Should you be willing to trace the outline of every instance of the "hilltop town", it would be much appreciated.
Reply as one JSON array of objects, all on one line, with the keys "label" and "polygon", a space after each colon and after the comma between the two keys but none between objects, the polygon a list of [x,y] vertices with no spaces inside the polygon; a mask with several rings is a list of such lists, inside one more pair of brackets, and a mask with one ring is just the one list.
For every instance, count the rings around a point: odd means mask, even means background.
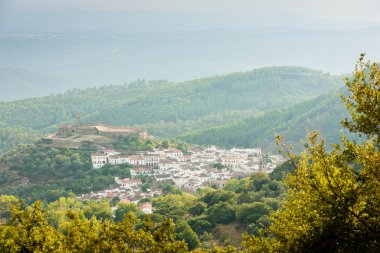
[{"label": "hilltop town", "polygon": [[77,197],[82,200],[107,198],[109,199],[118,198],[121,203],[139,203],[144,200],[143,212],[148,213],[152,212],[149,200],[162,194],[162,188],[172,185],[185,191],[193,193],[204,187],[223,188],[229,179],[238,179],[250,176],[253,172],[260,172],[269,173],[278,165],[284,162],[284,157],[277,155],[263,154],[261,148],[239,148],[225,149],[214,146],[204,147],[196,145],[192,145],[184,151],[171,146],[132,151],[124,148],[115,148],[118,138],[124,138],[130,136],[134,136],[142,140],[149,140],[154,137],[148,135],[147,131],[137,128],[108,126],[104,124],[81,124],[79,114],[77,114],[73,125],[61,125],[57,133],[48,135],[42,138],[42,145],[57,148],[67,147],[77,149],[89,149],[94,151],[91,155],[92,170],[103,170],[114,166],[125,167],[129,168],[129,178],[114,177],[114,183],[104,190],[83,194]]},{"label": "hilltop town", "polygon": [[284,162],[283,156],[275,155],[263,155],[261,148],[233,148],[229,150],[219,148],[212,146],[206,148],[194,146],[188,149],[186,153],[176,148],[159,149],[155,149],[151,151],[138,151],[133,154],[124,155],[122,150],[106,149],[100,150],[91,155],[93,169],[100,170],[106,167],[123,165],[130,166],[130,178],[115,178],[115,184],[102,191],[83,194],[77,198],[84,200],[87,199],[96,199],[107,198],[111,199],[117,197],[124,203],[132,202],[137,203],[143,199],[149,199],[162,194],[161,185],[174,185],[177,187],[189,192],[194,192],[203,187],[223,188],[229,179],[238,179],[246,177],[255,172],[262,172],[269,173],[278,165]]}]

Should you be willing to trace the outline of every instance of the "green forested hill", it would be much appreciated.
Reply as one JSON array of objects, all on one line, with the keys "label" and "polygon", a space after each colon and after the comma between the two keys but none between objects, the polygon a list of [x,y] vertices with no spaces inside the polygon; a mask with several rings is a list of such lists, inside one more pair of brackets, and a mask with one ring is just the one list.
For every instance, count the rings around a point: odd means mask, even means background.
[{"label": "green forested hill", "polygon": [[276,149],[275,140],[275,135],[280,134],[284,135],[288,144],[291,144],[298,148],[302,146],[301,140],[307,133],[307,131],[318,130],[325,139],[329,142],[337,142],[339,138],[341,129],[340,120],[347,117],[347,111],[336,93],[330,93],[318,97],[309,101],[298,104],[290,108],[282,110],[275,110],[268,112],[261,116],[249,118],[236,123],[221,126],[182,135],[177,137],[186,141],[199,144],[212,144],[229,147],[235,146],[254,147],[259,146],[269,151]]},{"label": "green forested hill", "polygon": [[80,112],[83,122],[101,122],[116,125],[129,125],[147,128],[150,133],[160,136],[174,136],[181,134],[237,121],[262,114],[267,111],[289,107],[337,88],[343,85],[342,78],[301,67],[268,67],[247,72],[234,73],[229,75],[217,76],[179,83],[172,83],[164,81],[139,81],[119,86],[106,86],[81,90],[74,90],[61,94],[9,102],[0,102],[0,150],[10,148],[20,142],[28,141],[24,136],[26,132],[34,138],[38,134],[54,131],[57,125],[66,122],[71,122],[76,112]]}]

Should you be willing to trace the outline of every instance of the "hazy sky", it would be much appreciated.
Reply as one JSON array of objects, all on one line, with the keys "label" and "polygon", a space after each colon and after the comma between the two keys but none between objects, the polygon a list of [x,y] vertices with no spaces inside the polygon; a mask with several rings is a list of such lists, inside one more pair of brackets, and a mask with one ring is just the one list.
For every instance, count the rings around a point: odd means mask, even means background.
[{"label": "hazy sky", "polygon": [[298,14],[311,17],[332,19],[349,20],[355,20],[367,22],[380,23],[380,17],[379,13],[380,7],[380,1],[376,0],[0,0],[0,7],[4,10],[10,9],[23,10],[62,10],[67,9],[74,10],[78,9],[83,10],[136,10],[159,11],[218,11],[234,13],[242,12],[247,13],[254,13],[255,15],[272,16],[287,14]]}]

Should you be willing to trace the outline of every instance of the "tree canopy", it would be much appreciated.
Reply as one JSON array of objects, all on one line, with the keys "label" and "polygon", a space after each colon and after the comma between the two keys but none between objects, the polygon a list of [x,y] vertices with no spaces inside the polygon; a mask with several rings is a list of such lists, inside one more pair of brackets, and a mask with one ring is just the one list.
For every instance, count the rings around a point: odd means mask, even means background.
[{"label": "tree canopy", "polygon": [[[369,136],[361,144],[351,140],[342,135],[340,144],[334,144],[330,152],[326,151],[325,142],[318,137],[318,132],[309,133],[308,142],[298,161],[293,163],[296,168],[293,174],[289,174],[286,180],[288,190],[285,202],[281,208],[272,215],[271,219],[272,223],[270,227],[261,231],[262,236],[245,236],[244,246],[251,252],[374,252],[380,248],[380,163],[379,140],[379,111],[380,97],[379,84],[380,72],[377,64],[363,63],[363,54],[353,74],[353,78],[347,78],[348,96],[342,98],[350,112],[351,120],[344,120],[343,124],[351,131]],[[285,150],[292,160],[296,157],[284,144]],[[263,236],[269,233],[269,237]]]}]

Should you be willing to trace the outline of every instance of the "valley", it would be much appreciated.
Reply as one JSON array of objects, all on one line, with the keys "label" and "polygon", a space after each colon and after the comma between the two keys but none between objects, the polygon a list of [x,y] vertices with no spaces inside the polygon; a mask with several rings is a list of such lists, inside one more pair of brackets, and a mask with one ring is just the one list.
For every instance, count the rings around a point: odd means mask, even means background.
[{"label": "valley", "polygon": [[380,252],[380,34],[379,1],[297,1],[291,0],[245,1],[197,0],[193,1],[153,0],[75,0],[2,0],[0,8],[0,252],[9,253],[120,253],[295,253],[346,252],[351,253]]}]

